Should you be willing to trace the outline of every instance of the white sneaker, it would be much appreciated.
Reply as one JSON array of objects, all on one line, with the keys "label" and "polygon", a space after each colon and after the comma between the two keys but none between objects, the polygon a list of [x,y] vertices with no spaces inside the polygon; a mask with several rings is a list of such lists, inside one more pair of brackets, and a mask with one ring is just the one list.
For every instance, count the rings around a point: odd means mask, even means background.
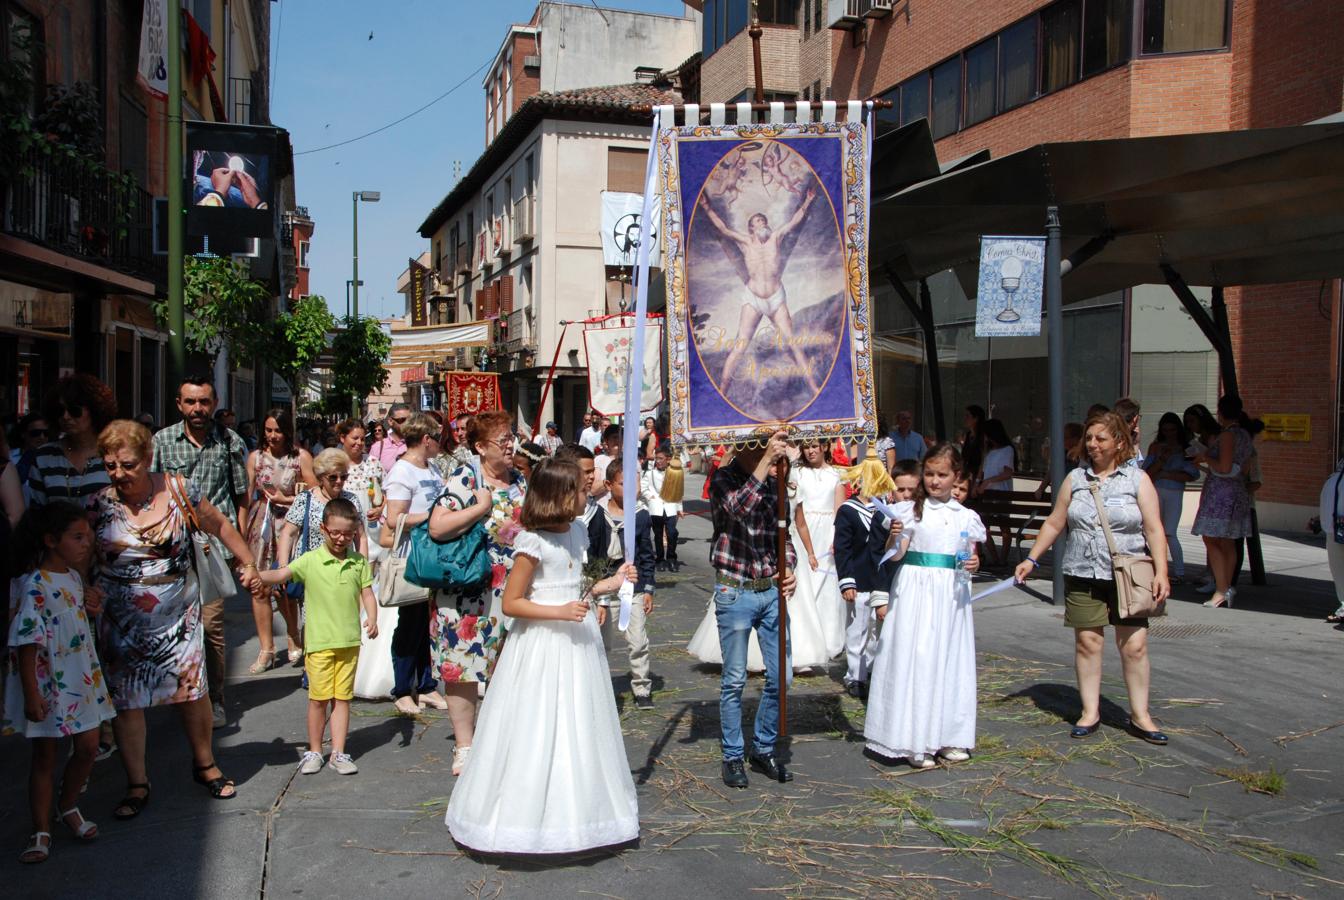
[{"label": "white sneaker", "polygon": [[227,723],[227,717],[222,703],[217,702],[212,704],[212,722],[213,728],[219,728],[224,727]]},{"label": "white sneaker", "polygon": [[938,753],[946,762],[954,763],[966,761],[970,759],[970,755],[968,751],[958,748],[945,748]]},{"label": "white sneaker", "polygon": [[345,753],[338,753],[334,752],[330,755],[329,764],[329,768],[337,773],[341,775],[352,775],[357,773],[358,769],[351,756]]},{"label": "white sneaker", "polygon": [[922,754],[917,754],[909,759],[911,767],[917,769],[930,769],[936,766],[935,760],[930,756]]},{"label": "white sneaker", "polygon": [[319,773],[325,761],[320,753],[309,750],[304,752],[299,768],[300,773],[307,775]]}]

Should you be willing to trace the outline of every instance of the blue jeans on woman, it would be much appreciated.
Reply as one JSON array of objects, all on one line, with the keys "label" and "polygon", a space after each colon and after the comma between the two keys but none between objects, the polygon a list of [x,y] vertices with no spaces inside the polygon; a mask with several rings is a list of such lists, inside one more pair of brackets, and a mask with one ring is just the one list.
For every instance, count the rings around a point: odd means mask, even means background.
[{"label": "blue jeans on woman", "polygon": [[[717,584],[714,589],[715,614],[723,660],[720,705],[722,755],[725,761],[740,760],[745,756],[741,719],[741,700],[747,677],[746,666],[751,629],[756,630],[766,669],[765,680],[755,719],[754,754],[761,755],[773,754],[779,726],[779,655],[777,651],[779,637],[778,592],[776,586],[763,591],[751,591]],[[787,647],[788,658],[784,673],[792,683],[791,649]]]},{"label": "blue jeans on woman", "polygon": [[430,693],[435,690],[437,682],[434,677],[430,654],[429,631],[429,606],[428,601],[400,607],[398,611],[398,621],[392,637],[391,648],[393,663],[394,683],[392,693],[393,698]]}]

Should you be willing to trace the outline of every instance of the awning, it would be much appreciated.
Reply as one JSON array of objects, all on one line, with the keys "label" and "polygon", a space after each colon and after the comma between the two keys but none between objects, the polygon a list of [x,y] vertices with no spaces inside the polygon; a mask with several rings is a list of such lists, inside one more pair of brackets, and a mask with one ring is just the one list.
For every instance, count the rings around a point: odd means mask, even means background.
[{"label": "awning", "polygon": [[392,330],[391,335],[393,349],[425,348],[443,350],[459,347],[475,347],[490,346],[490,321],[475,321],[460,324],[416,327]]}]

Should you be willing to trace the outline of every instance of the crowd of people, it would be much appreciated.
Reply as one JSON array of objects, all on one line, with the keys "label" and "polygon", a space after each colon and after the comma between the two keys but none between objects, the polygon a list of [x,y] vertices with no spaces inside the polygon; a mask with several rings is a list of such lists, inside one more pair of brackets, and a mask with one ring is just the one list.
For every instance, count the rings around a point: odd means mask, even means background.
[{"label": "crowd of people", "polygon": [[[223,604],[249,597],[260,647],[249,676],[283,665],[301,667],[309,701],[301,773],[359,771],[346,746],[352,698],[388,699],[403,716],[431,707],[446,711],[454,734],[453,792],[445,822],[459,843],[485,853],[557,853],[622,843],[638,835],[638,815],[604,650],[623,631],[636,707],[654,706],[648,631],[659,571],[676,571],[686,463],[654,418],[639,424],[637,459],[622,458],[622,427],[592,413],[572,443],[551,422],[535,441],[522,440],[506,411],[445,419],[396,403],[382,422],[345,421],[303,446],[286,408],[266,412],[256,448],[221,420],[210,380],[188,376],[177,389],[178,422],[153,433],[141,422],[117,418],[112,392],[95,378],[64,376],[18,432],[27,477],[12,463],[0,475],[7,525],[16,527],[3,729],[34,741],[30,790],[33,833],[21,859],[38,863],[51,853],[52,809],[79,840],[97,837],[76,803],[96,759],[119,752],[128,787],[111,815],[134,819],[151,798],[144,709],[172,704],[188,740],[194,779],[216,801],[235,797],[239,787],[215,764],[212,729],[228,722]],[[975,646],[970,583],[981,555],[1007,562],[973,507],[987,492],[1012,489],[1017,460],[1003,424],[971,406],[960,442],[928,442],[905,411],[858,465],[859,448],[790,442],[783,431],[757,446],[715,454],[709,480],[713,595],[689,650],[720,667],[722,780],[746,789],[748,768],[780,783],[793,777],[776,751],[781,683],[844,655],[846,691],[867,703],[866,749],[877,758],[923,768],[966,760],[975,746]],[[1146,454],[1138,449],[1139,409],[1128,400],[1089,412],[1051,515],[1014,575],[1025,580],[1068,525],[1060,561],[1067,579],[1066,625],[1074,629],[1081,709],[1071,733],[1083,739],[1097,730],[1104,628],[1113,626],[1131,702],[1130,731],[1153,744],[1168,742],[1148,711],[1147,619],[1119,617],[1104,524],[1122,553],[1148,550],[1154,558],[1153,596],[1168,595],[1167,556],[1185,482],[1206,476],[1195,530],[1208,544],[1214,605],[1232,605],[1237,542],[1250,528],[1255,425],[1232,396],[1216,408],[1164,416]],[[410,578],[410,563],[445,547],[475,548],[484,566],[474,577],[449,573],[428,586]],[[749,747],[742,729],[742,692],[752,669],[766,674]],[[775,493],[787,459],[790,539],[777,559]],[[75,738],[56,796],[56,740]],[[782,661],[778,591],[791,599]],[[638,466],[638,497],[624,495],[626,467]],[[636,532],[628,556],[624,532],[630,507]],[[210,555],[233,569],[222,581]]]}]

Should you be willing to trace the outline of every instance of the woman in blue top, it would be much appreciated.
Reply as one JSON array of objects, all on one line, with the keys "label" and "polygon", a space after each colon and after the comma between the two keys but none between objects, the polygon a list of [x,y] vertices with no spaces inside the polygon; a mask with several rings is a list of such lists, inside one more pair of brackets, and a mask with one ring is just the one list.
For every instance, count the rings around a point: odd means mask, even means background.
[{"label": "woman in blue top", "polygon": [[1186,484],[1197,479],[1199,475],[1198,468],[1186,455],[1189,438],[1182,421],[1174,412],[1165,412],[1159,421],[1158,432],[1144,459],[1143,466],[1154,482],[1158,495],[1161,519],[1173,565],[1173,582],[1181,582],[1185,574],[1182,548],[1178,539],[1178,528],[1181,517]]}]

